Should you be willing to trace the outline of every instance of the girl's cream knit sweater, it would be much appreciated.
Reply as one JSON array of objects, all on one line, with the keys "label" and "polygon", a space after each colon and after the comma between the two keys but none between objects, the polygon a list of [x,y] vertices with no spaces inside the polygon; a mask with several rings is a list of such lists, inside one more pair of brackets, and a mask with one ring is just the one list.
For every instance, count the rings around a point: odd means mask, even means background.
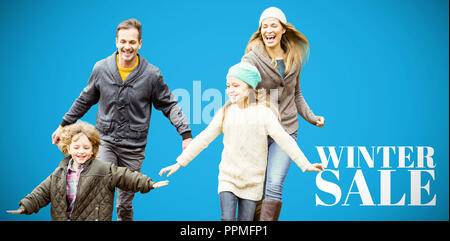
[{"label": "girl's cream knit sweater", "polygon": [[199,154],[204,149],[222,132],[224,135],[223,140],[224,148],[222,154],[222,159],[219,165],[218,188],[218,193],[225,191],[229,191],[241,198],[256,201],[261,200],[263,192],[263,187],[267,163],[268,143],[268,135],[272,137],[279,145],[303,171],[310,165],[311,165],[292,137],[284,130],[276,116],[271,109],[262,104],[252,105],[246,108],[240,108],[236,104],[232,104],[226,109],[224,121],[222,125],[223,113],[222,107],[215,115],[209,126],[198,135],[194,139],[177,159],[178,164],[185,166]]}]

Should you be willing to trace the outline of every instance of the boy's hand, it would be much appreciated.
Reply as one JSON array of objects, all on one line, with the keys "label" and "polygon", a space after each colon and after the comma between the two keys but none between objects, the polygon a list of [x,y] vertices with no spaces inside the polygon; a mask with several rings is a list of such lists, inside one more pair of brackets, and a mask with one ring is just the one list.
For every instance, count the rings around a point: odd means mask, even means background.
[{"label": "boy's hand", "polygon": [[306,167],[306,171],[315,171],[319,172],[324,171],[324,169],[323,164],[319,163],[313,163],[315,164],[311,164],[307,169]]},{"label": "boy's hand", "polygon": [[169,181],[167,180],[165,181],[163,181],[157,182],[153,184],[153,188],[157,188],[162,187],[168,185]]},{"label": "boy's hand", "polygon": [[16,214],[22,214],[26,211],[24,209],[20,208],[16,210],[7,210],[7,213]]},{"label": "boy's hand", "polygon": [[178,169],[182,166],[178,163],[175,164],[167,167],[166,167],[160,170],[159,175],[161,176],[167,172],[169,171],[168,175],[167,173],[167,177],[168,177],[177,171],[178,171]]}]

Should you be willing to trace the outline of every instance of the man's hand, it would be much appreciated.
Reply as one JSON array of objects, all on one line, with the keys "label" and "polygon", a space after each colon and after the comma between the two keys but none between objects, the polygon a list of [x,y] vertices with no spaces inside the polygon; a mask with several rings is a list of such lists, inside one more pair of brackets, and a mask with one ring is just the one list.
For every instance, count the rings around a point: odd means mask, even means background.
[{"label": "man's hand", "polygon": [[184,140],[183,139],[182,146],[182,150],[184,151],[190,143],[192,140],[192,138],[188,138]]},{"label": "man's hand", "polygon": [[62,128],[61,127],[60,125],[53,133],[52,136],[52,144],[57,145],[59,142]]}]

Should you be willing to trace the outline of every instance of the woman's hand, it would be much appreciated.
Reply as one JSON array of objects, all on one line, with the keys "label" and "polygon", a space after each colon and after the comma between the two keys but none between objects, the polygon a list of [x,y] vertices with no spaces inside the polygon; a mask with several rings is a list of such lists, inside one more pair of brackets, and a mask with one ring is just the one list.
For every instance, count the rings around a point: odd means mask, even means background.
[{"label": "woman's hand", "polygon": [[319,116],[319,118],[316,123],[316,126],[321,127],[323,127],[325,123],[325,120],[323,116]]},{"label": "woman's hand", "polygon": [[319,163],[313,163],[315,164],[311,164],[308,168],[307,167],[305,171],[314,171],[319,172],[324,171],[324,169],[323,164]]},{"label": "woman's hand", "polygon": [[168,185],[169,181],[167,180],[165,181],[163,181],[157,182],[152,185],[154,187],[152,188],[157,188],[162,187]]},{"label": "woman's hand", "polygon": [[22,208],[20,208],[16,210],[7,210],[7,213],[16,214],[22,214],[26,211]]},{"label": "woman's hand", "polygon": [[167,174],[167,178],[168,177],[177,171],[178,171],[178,169],[182,166],[178,163],[175,164],[167,167],[166,167],[160,170],[159,175],[161,176],[167,172],[170,172]]}]

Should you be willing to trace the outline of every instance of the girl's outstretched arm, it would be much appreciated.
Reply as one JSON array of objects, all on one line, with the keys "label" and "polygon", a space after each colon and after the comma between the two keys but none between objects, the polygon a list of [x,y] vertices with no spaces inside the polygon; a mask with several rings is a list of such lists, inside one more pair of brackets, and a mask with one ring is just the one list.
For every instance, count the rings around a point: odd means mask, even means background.
[{"label": "girl's outstretched arm", "polygon": [[288,156],[300,167],[302,171],[315,171],[319,172],[324,170],[322,163],[317,163],[311,164],[308,160],[295,141],[283,128],[279,122],[275,115],[268,107],[265,111],[264,119],[266,122],[266,128],[268,133]]},{"label": "girl's outstretched arm", "polygon": [[314,171],[319,172],[324,171],[324,168],[322,163],[315,163],[311,164],[311,165],[307,167],[305,171]]},{"label": "girl's outstretched arm", "polygon": [[185,166],[191,161],[204,149],[218,136],[219,136],[222,131],[223,107],[214,115],[213,119],[206,129],[201,132],[200,134],[195,137],[189,145],[176,160],[178,162],[170,166],[164,168],[160,170],[159,174],[160,176],[168,172],[169,172],[167,176],[169,176],[176,172],[181,166]]}]

